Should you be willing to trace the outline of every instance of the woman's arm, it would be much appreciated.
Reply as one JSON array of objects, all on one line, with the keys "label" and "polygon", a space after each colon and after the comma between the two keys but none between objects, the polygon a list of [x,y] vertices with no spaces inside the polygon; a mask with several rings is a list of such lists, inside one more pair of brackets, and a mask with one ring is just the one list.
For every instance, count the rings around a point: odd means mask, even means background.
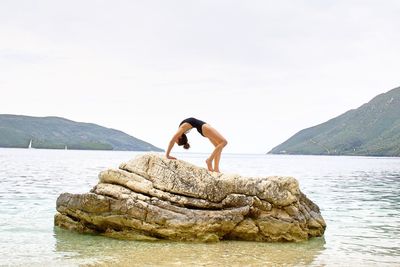
[{"label": "woman's arm", "polygon": [[175,140],[173,139],[171,139],[171,142],[170,140],[168,148],[166,152],[166,157],[169,159],[176,159],[176,158],[169,155],[175,143]]},{"label": "woman's arm", "polygon": [[169,159],[177,159],[174,157],[170,156],[170,153],[174,145],[179,139],[186,130],[184,127],[180,127],[175,135],[174,135],[169,143],[168,149],[167,149],[166,153],[166,157]]}]

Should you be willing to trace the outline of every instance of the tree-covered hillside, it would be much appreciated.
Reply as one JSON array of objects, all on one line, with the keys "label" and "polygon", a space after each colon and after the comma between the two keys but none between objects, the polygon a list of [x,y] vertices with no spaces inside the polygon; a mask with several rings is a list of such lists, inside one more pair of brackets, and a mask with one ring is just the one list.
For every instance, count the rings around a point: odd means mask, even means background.
[{"label": "tree-covered hillside", "polygon": [[58,117],[35,117],[5,114],[0,116],[0,147],[27,148],[32,141],[32,148],[39,148],[62,149],[66,148],[71,149],[104,150],[121,150],[144,151],[162,151],[162,150],[148,143],[138,139],[118,130],[107,128],[94,124],[77,122]]},{"label": "tree-covered hillside", "polygon": [[354,110],[351,110],[339,116],[319,125],[309,128],[300,131],[283,143],[272,149],[269,153],[276,154],[305,154],[328,155],[353,155],[376,156],[400,156],[400,86],[386,93],[378,95],[369,102]]}]

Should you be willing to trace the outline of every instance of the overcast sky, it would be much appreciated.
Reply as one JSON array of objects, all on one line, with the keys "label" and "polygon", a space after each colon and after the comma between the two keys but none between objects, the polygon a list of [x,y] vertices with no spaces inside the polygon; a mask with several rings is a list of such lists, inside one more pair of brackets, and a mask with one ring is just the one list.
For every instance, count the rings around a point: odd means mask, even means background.
[{"label": "overcast sky", "polygon": [[[229,143],[225,151],[235,153],[265,153],[300,130],[323,122],[361,105],[377,95],[400,85],[400,1],[381,0],[309,1],[196,0],[94,1],[40,1],[0,0],[0,113],[39,116],[59,116],[78,121],[95,123],[120,130],[165,149],[170,139],[183,119],[193,116],[208,122],[227,138]],[[212,150],[212,144],[192,130],[188,136],[192,146],[191,152],[206,152]],[[184,151],[176,146],[173,151]]]}]

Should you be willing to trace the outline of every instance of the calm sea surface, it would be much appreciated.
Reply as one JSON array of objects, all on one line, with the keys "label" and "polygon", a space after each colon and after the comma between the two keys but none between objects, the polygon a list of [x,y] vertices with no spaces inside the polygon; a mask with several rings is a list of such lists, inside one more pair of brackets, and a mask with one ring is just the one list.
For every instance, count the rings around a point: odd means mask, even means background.
[{"label": "calm sea surface", "polygon": [[[400,266],[400,158],[343,157],[256,155],[222,154],[221,170],[230,173],[238,173],[245,176],[259,176],[282,175],[294,176],[299,180],[301,190],[319,206],[328,226],[324,237],[300,243],[223,242],[210,244],[169,242],[149,242],[123,241],[99,236],[78,234],[57,228],[53,226],[56,199],[61,192],[82,193],[88,192],[97,182],[97,174],[106,168],[115,167],[139,154],[134,152],[109,152],[57,150],[0,149],[0,265],[42,266],[113,265],[136,266],[319,266]],[[175,154],[179,158],[204,167],[206,154]]]}]

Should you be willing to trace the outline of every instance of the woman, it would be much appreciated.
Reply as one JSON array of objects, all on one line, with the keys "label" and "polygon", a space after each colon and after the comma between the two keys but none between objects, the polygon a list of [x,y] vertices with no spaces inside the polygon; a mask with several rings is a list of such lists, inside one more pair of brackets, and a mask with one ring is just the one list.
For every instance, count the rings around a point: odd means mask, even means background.
[{"label": "woman", "polygon": [[227,144],[226,139],[216,130],[207,123],[203,121],[191,117],[184,120],[180,123],[179,128],[175,135],[172,138],[169,144],[168,148],[166,152],[166,157],[169,159],[177,159],[174,157],[170,156],[170,153],[175,143],[176,143],[180,146],[184,146],[185,150],[190,148],[186,134],[191,128],[196,128],[199,133],[203,136],[209,139],[215,147],[214,151],[206,161],[207,166],[209,171],[219,172],[219,164],[222,150]]}]

